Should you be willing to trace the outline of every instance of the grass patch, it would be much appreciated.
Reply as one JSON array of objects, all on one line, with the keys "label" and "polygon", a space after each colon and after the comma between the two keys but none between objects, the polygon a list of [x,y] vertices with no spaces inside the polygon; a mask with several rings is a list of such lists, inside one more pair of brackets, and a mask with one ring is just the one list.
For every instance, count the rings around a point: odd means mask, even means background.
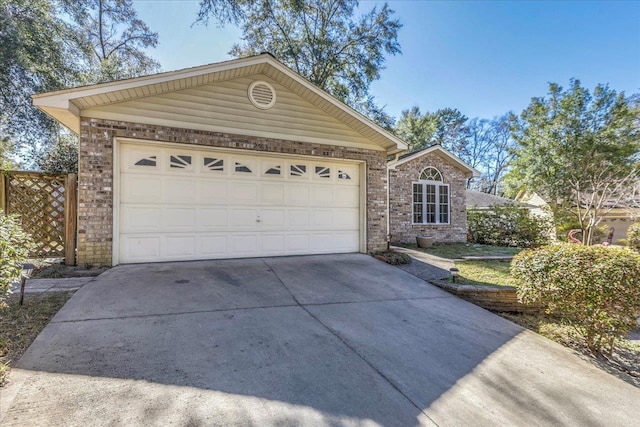
[{"label": "grass patch", "polygon": [[460,270],[459,275],[456,279],[456,283],[471,285],[496,286],[513,286],[510,274],[510,262],[506,261],[490,260],[484,261],[456,261],[455,266]]},{"label": "grass patch", "polygon": [[[618,341],[612,354],[595,356],[590,353],[583,340],[574,329],[563,323],[559,318],[542,313],[537,315],[523,314],[495,313],[537,333],[572,349],[584,359],[589,361],[604,370],[617,376],[636,387],[640,387],[640,345],[626,339]],[[635,332],[640,332],[638,327]]]},{"label": "grass patch", "polygon": [[6,383],[6,378],[11,366],[20,358],[33,341],[71,296],[74,292],[55,292],[43,294],[26,294],[23,307],[18,305],[19,295],[15,294],[8,298],[4,307],[0,307],[0,388]]},{"label": "grass patch", "polygon": [[67,266],[61,263],[61,261],[56,259],[41,259],[37,260],[29,260],[30,263],[34,264],[35,268],[31,278],[64,278],[85,277],[96,276],[107,270],[109,267],[101,266],[92,266],[88,265],[72,266]]},{"label": "grass patch", "polygon": [[464,256],[513,256],[520,252],[522,248],[495,246],[466,243],[436,243],[430,248],[419,248],[414,244],[406,245],[406,247],[444,258],[451,259],[458,259]]}]

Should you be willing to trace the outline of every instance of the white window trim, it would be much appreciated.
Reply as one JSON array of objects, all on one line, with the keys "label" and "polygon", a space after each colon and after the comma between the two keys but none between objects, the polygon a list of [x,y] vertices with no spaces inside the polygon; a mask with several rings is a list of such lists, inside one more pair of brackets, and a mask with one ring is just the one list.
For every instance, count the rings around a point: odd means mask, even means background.
[{"label": "white window trim", "polygon": [[[411,185],[411,213],[412,225],[422,226],[427,225],[450,225],[451,221],[451,196],[450,185],[446,184],[441,181],[435,181],[420,180],[416,181],[413,181]],[[422,187],[422,215],[423,221],[426,219],[426,185],[435,185],[436,192],[435,196],[436,204],[435,202],[436,214],[436,222],[430,223],[431,222],[414,222],[414,193],[413,188],[415,184],[420,184]],[[440,186],[446,186],[448,194],[447,215],[448,222],[440,222]]]},{"label": "white window trim", "polygon": [[[423,173],[428,169],[434,169],[440,176],[441,180],[439,181],[431,181],[429,180],[429,182],[439,182],[443,183],[443,175],[441,171],[437,168],[433,166],[428,166],[424,168],[423,168],[418,176],[421,177],[422,177]],[[419,178],[419,181],[427,182],[428,180],[420,180]]]}]

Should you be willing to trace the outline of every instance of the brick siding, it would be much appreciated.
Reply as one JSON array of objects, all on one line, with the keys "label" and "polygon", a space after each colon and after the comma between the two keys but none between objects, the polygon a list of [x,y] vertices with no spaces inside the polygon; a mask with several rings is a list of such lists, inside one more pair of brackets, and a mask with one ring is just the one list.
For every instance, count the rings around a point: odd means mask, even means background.
[{"label": "brick siding", "polygon": [[81,118],[78,183],[78,264],[112,265],[113,187],[113,137],[125,137],[146,140],[213,147],[234,148],[241,150],[316,156],[322,158],[334,158],[366,161],[367,194],[366,201],[367,233],[367,252],[386,248],[386,198],[387,192],[386,153],[381,151],[290,141],[179,128],[88,118]]},{"label": "brick siding", "polygon": [[[400,244],[405,243],[415,243],[417,236],[433,237],[436,242],[465,242],[467,234],[466,201],[466,183],[465,172],[448,159],[436,153],[428,153],[404,163],[389,171],[390,201],[389,215],[390,223],[390,239],[392,243]],[[423,169],[430,166],[435,167],[442,173],[444,183],[450,185],[450,224],[412,224],[412,182],[417,181]]]}]

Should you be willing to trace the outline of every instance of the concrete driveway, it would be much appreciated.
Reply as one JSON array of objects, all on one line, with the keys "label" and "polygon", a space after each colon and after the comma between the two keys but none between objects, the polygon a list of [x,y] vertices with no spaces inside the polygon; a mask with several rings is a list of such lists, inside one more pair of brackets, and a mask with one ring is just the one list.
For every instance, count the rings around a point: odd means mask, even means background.
[{"label": "concrete driveway", "polygon": [[401,426],[424,425],[639,425],[640,390],[588,364],[564,348],[368,256],[358,254],[120,266],[108,271],[78,291],[35,341],[11,375],[12,384],[1,392],[2,425],[370,425]]}]

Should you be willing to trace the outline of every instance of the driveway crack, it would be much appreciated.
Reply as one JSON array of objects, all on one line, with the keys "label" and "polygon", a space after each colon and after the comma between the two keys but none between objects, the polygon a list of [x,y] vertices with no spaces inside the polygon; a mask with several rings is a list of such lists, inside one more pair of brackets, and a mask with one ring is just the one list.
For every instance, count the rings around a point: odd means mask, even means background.
[{"label": "driveway crack", "polygon": [[394,389],[399,393],[421,413],[429,419],[434,425],[438,426],[439,425],[415,402],[405,393],[387,376],[364,357],[361,353],[321,320],[305,307],[307,306],[301,304],[294,294],[279,276],[273,267],[263,259],[261,259],[274,275],[283,287],[289,294],[299,307],[307,313],[332,335],[334,336],[375,372]]}]

